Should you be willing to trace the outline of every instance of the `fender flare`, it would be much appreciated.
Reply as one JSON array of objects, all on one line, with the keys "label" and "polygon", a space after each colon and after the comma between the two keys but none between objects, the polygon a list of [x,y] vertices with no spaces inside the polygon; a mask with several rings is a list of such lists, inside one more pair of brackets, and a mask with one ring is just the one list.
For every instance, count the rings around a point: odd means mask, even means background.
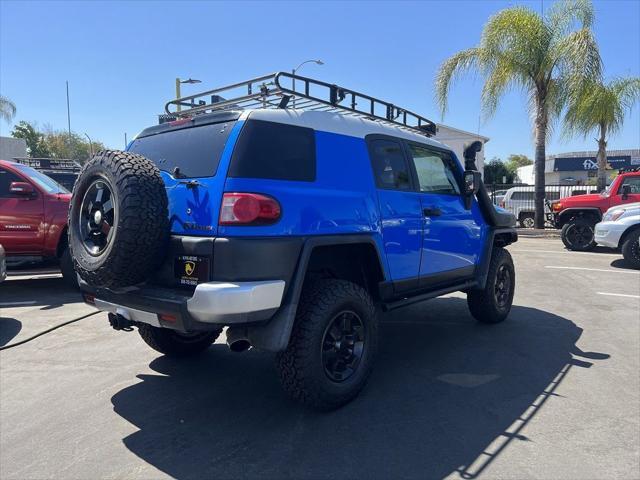
[{"label": "fender flare", "polygon": [[574,207],[572,208],[568,208],[563,210],[557,214],[557,223],[562,224],[562,222],[566,220],[567,217],[571,217],[573,214],[588,213],[597,215],[598,220],[602,220],[602,213],[599,208],[595,207]]},{"label": "fender flare", "polygon": [[305,277],[310,258],[315,248],[325,246],[363,244],[370,244],[376,253],[381,270],[384,274],[385,270],[381,255],[371,234],[354,234],[352,235],[338,235],[309,237],[305,241],[290,285],[287,290],[281,306],[277,313],[266,323],[248,327],[247,335],[252,345],[260,349],[273,352],[281,351],[287,348],[295,319]]}]

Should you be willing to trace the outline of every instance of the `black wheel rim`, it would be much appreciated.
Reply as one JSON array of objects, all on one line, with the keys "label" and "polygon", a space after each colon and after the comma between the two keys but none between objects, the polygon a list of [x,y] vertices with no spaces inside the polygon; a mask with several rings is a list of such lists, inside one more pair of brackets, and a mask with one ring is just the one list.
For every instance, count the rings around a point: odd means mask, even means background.
[{"label": "black wheel rim", "polygon": [[497,305],[501,308],[505,307],[508,303],[511,290],[511,273],[507,265],[504,264],[499,267],[496,275],[496,279],[494,292],[495,298]]},{"label": "black wheel rim", "polygon": [[592,240],[593,236],[593,232],[592,228],[586,225],[574,225],[567,231],[567,237],[570,244],[579,247],[583,247],[589,244]]},{"label": "black wheel rim", "polygon": [[322,341],[322,363],[326,374],[333,382],[343,382],[352,376],[359,367],[364,353],[365,339],[365,328],[361,319],[354,311],[342,311],[333,318],[326,329]]},{"label": "black wheel rim", "polygon": [[79,229],[81,242],[88,253],[94,256],[98,256],[103,253],[108,246],[113,236],[116,213],[115,199],[112,191],[107,182],[102,179],[96,179],[88,187],[83,198],[79,214]]}]

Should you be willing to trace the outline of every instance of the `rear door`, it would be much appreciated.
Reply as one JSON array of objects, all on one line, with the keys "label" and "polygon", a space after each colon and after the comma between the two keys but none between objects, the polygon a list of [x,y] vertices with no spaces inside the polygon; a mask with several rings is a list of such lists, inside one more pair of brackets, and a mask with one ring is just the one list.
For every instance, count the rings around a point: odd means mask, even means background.
[{"label": "rear door", "polygon": [[471,210],[466,210],[461,193],[459,177],[461,173],[454,160],[448,152],[416,143],[407,142],[407,149],[415,171],[420,197],[423,228],[422,252],[420,266],[420,287],[428,287],[460,280],[472,276],[479,258],[482,246],[482,220],[475,202]]},{"label": "rear door", "polygon": [[44,239],[44,210],[43,195],[36,189],[36,194],[31,197],[17,195],[10,193],[9,189],[11,182],[25,182],[30,183],[26,179],[7,169],[0,167],[0,242],[6,250],[7,255],[24,254],[40,255],[42,251]]},{"label": "rear door", "polygon": [[401,140],[390,137],[374,135],[367,137],[367,141],[377,189],[381,219],[382,236],[390,274],[396,293],[419,288],[419,274],[422,249],[422,232],[423,224],[420,194],[414,190],[409,162]]}]

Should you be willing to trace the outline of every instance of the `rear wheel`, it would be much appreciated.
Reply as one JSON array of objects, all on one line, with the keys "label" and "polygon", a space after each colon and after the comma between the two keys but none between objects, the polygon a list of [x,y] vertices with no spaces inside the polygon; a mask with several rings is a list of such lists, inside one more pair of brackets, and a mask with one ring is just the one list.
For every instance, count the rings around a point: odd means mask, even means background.
[{"label": "rear wheel", "polygon": [[622,248],[622,253],[624,258],[632,267],[636,269],[640,269],[640,229],[637,229],[629,234],[623,243]]},{"label": "rear wheel", "polygon": [[520,216],[519,220],[520,224],[523,228],[534,228],[535,224],[534,218],[534,214],[532,213],[522,213]]},{"label": "rear wheel", "polygon": [[467,301],[469,309],[474,318],[482,323],[499,323],[506,319],[511,309],[515,288],[515,271],[512,259],[509,252],[505,248],[496,247],[493,252],[485,286],[483,290],[468,290],[467,295]]},{"label": "rear wheel", "polygon": [[74,268],[72,258],[70,253],[68,247],[64,249],[64,250],[59,260],[60,264],[60,269],[63,275],[63,279],[68,286],[75,288],[79,287],[77,275]]},{"label": "rear wheel", "polygon": [[159,352],[169,356],[180,357],[195,355],[205,350],[210,347],[220,335],[222,329],[208,332],[185,333],[165,328],[160,328],[145,324],[141,324],[138,329],[140,336],[150,347]]},{"label": "rear wheel", "polygon": [[324,411],[338,408],[355,398],[365,385],[371,371],[377,348],[377,322],[374,305],[368,293],[358,285],[344,280],[319,280],[305,287],[298,310],[289,345],[285,351],[277,355],[276,364],[284,390],[294,399],[313,408]]},{"label": "rear wheel", "polygon": [[577,251],[587,251],[593,249],[596,245],[594,233],[595,228],[595,224],[592,220],[582,217],[577,217],[565,224],[562,229],[561,237],[564,244],[567,249]]}]

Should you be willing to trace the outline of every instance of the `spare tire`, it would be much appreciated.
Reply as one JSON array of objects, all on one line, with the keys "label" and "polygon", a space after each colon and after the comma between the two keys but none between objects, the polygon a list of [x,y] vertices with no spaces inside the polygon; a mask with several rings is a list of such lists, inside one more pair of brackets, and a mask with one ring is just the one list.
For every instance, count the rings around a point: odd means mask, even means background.
[{"label": "spare tire", "polygon": [[151,161],[140,155],[121,151],[105,150],[96,154],[83,168],[74,186],[68,219],[69,245],[75,269],[82,279],[93,286],[110,288],[131,286],[144,281],[163,259],[169,232],[169,226],[166,191],[159,170]]}]

